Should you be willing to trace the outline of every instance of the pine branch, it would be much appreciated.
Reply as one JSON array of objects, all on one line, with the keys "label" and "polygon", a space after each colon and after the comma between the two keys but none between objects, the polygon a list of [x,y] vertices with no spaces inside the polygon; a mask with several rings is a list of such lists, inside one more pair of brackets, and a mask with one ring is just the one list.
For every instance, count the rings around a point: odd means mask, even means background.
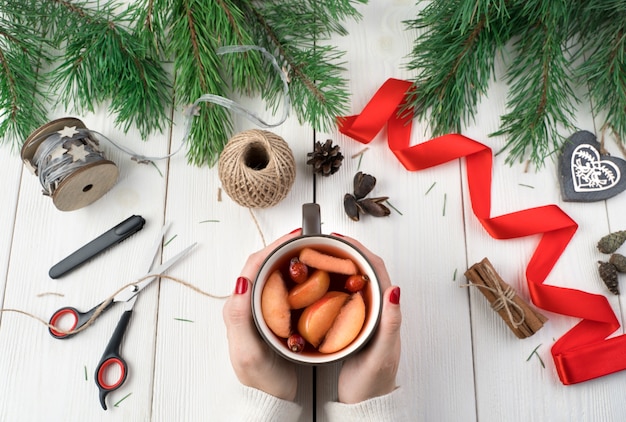
[{"label": "pine branch", "polygon": [[166,30],[168,23],[167,19],[171,4],[171,0],[137,0],[137,6],[134,11],[135,15],[131,20],[137,24],[134,27],[134,34],[139,40],[147,51],[147,55],[155,58],[159,58],[163,61],[167,60],[166,50],[167,30]]},{"label": "pine branch", "polygon": [[[307,122],[317,129],[332,127],[336,116],[346,111],[347,98],[346,81],[341,75],[343,69],[339,61],[343,53],[332,47],[318,46],[319,34],[345,33],[345,29],[337,22],[338,18],[359,16],[349,0],[319,2],[310,0],[247,2],[239,0],[217,0],[195,4],[192,9],[185,0],[177,0],[171,10],[171,43],[168,52],[173,56],[176,76],[175,88],[178,105],[186,105],[206,93],[228,97],[233,92],[248,95],[260,95],[274,111],[282,104],[283,86],[280,77],[266,60],[256,51],[218,56],[216,52],[219,47],[234,45],[258,45],[273,53],[290,76],[289,94],[294,113],[301,123]],[[206,162],[211,165],[216,161],[232,130],[231,117],[227,111],[212,105],[203,105],[192,127],[188,158],[197,165]]]},{"label": "pine branch", "polygon": [[605,125],[611,126],[621,140],[626,140],[626,4],[622,1],[606,1],[603,8],[599,8],[593,3],[582,7],[579,18],[583,24],[581,38],[582,49],[584,62],[577,70],[577,78],[588,86],[590,99],[596,116],[601,115],[605,116]]},{"label": "pine branch", "polygon": [[[321,45],[335,34],[347,34],[341,20],[360,16],[354,6],[367,0],[206,0],[137,0],[125,9],[114,0],[0,0],[1,4],[15,3],[23,13],[29,26],[47,35],[46,46],[55,54],[54,69],[48,74],[50,87],[65,107],[82,114],[106,103],[120,126],[126,131],[135,125],[145,139],[153,130],[160,130],[167,121],[166,109],[170,106],[185,106],[207,93],[229,98],[233,95],[260,95],[274,112],[282,103],[284,93],[281,76],[257,50],[221,56],[217,54],[219,47],[237,45],[258,45],[274,54],[291,79],[289,96],[296,116],[316,129],[327,129],[334,125],[335,116],[346,112],[348,94],[341,61],[343,53],[334,47]],[[215,163],[233,129],[230,113],[219,106],[203,104],[193,122],[188,145],[188,160],[194,164]],[[173,61],[173,92],[163,63]],[[42,87],[38,86],[31,96],[36,98]],[[36,62],[40,56],[30,58]]]},{"label": "pine branch", "polygon": [[[513,60],[508,65],[506,80],[510,88],[507,105],[508,111],[501,119],[500,129],[491,135],[502,135],[506,137],[507,163],[529,157],[535,165],[541,166],[546,158],[561,147],[564,138],[559,131],[571,133],[577,103],[572,89],[573,75],[578,75],[577,81],[586,80],[590,83],[590,98],[596,111],[604,111],[620,135],[626,126],[626,88],[623,76],[625,70],[624,17],[626,5],[623,1],[507,0],[478,0],[474,2],[462,1],[434,0],[415,19],[406,22],[407,28],[425,32],[416,40],[408,68],[417,71],[413,93],[403,111],[428,120],[435,135],[459,131],[474,118],[478,101],[484,96],[493,73],[494,56],[501,50],[508,50],[511,40]],[[584,41],[583,51],[589,59],[579,70],[572,67],[578,57],[574,52],[579,46],[579,38]]]},{"label": "pine branch", "polygon": [[17,146],[27,138],[29,134],[47,120],[41,92],[42,79],[38,73],[38,67],[49,57],[42,49],[44,39],[34,32],[32,26],[21,24],[27,19],[22,8],[23,4],[15,4],[10,2],[2,2],[1,8],[7,12],[0,14],[0,137],[10,142],[12,146]]},{"label": "pine branch", "polygon": [[426,31],[415,44],[407,68],[418,72],[414,82],[415,90],[408,99],[404,112],[410,111],[419,118],[426,118],[430,112],[430,123],[434,135],[461,131],[463,125],[472,123],[479,100],[486,92],[494,70],[494,60],[496,52],[511,36],[512,28],[503,24],[508,14],[504,1],[487,1],[468,2],[462,0],[450,1],[433,1],[416,19],[406,21],[407,28]]},{"label": "pine branch", "polygon": [[[343,76],[344,68],[341,61],[344,53],[336,48],[325,44],[333,34],[345,35],[347,32],[340,22],[348,18],[357,19],[361,16],[353,4],[366,2],[368,0],[326,0],[322,1],[306,0],[295,0],[283,1],[276,0],[255,3],[256,8],[251,9],[256,21],[257,38],[266,41],[265,47],[270,51],[276,51],[289,75],[290,81],[290,100],[295,113],[301,123],[307,122],[318,130],[327,130],[335,124],[335,117],[346,112],[348,94],[346,89],[347,81]],[[280,98],[280,81],[275,74],[263,94],[264,99],[274,107]],[[285,10],[290,10],[289,16],[285,17]]]},{"label": "pine branch", "polygon": [[89,2],[74,2],[50,0],[51,16],[57,17],[52,26],[53,38],[61,49],[63,42],[65,49],[60,65],[51,72],[52,89],[59,92],[59,96],[65,107],[74,109],[78,112],[93,111],[97,105],[110,101],[109,109],[116,115],[115,122],[126,131],[135,125],[143,138],[155,130],[160,131],[167,120],[166,110],[169,103],[169,78],[159,61],[150,56],[144,45],[135,37],[129,27],[135,14],[132,7],[116,14],[114,2],[105,3],[99,10],[89,9]]},{"label": "pine branch", "polygon": [[509,149],[508,163],[523,159],[529,153],[530,159],[536,166],[541,167],[545,159],[560,148],[564,139],[559,133],[559,125],[571,133],[575,107],[575,97],[569,83],[572,76],[570,60],[571,56],[567,54],[567,45],[569,37],[569,19],[571,11],[569,0],[553,0],[549,2],[539,0],[527,1],[521,13],[526,22],[515,45],[516,55],[509,69],[507,80],[511,87],[507,105],[510,111],[501,117],[502,127],[492,135],[506,135],[507,141],[504,150]]},{"label": "pine branch", "polygon": [[[183,105],[191,103],[204,94],[211,94],[228,97],[228,86],[222,75],[222,58],[216,53],[219,46],[225,44],[231,45],[252,44],[254,39],[246,32],[242,32],[245,27],[241,22],[236,23],[241,14],[234,11],[235,5],[227,1],[210,1],[191,4],[191,0],[176,0],[173,5],[172,13],[171,42],[168,53],[175,56],[174,69],[176,74],[175,89],[178,104]],[[201,106],[199,115],[195,117],[189,139],[188,159],[195,164],[214,164],[227,141],[232,129],[231,118],[226,109],[210,104]],[[255,54],[244,54],[240,69],[248,69],[250,65],[248,61]],[[235,70],[233,80],[237,84],[242,84],[241,75],[246,72]]]}]

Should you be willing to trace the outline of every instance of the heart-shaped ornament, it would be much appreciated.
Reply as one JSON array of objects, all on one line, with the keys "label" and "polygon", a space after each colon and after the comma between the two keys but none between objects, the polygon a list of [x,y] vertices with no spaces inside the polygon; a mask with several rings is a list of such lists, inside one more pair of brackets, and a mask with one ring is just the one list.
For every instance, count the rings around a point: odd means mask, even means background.
[{"label": "heart-shaped ornament", "polygon": [[562,149],[559,164],[560,183],[563,200],[573,202],[591,202],[604,200],[612,197],[626,190],[626,161],[607,155],[601,155],[601,147],[594,134],[587,131],[580,131],[575,133],[567,140]]}]

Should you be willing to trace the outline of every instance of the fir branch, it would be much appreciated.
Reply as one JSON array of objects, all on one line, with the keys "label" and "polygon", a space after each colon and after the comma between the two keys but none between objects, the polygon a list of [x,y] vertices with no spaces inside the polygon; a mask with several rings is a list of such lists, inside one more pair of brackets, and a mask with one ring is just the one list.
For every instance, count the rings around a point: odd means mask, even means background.
[{"label": "fir branch", "polygon": [[569,36],[570,1],[566,0],[556,0],[548,2],[539,0],[525,2],[522,16],[528,21],[519,35],[519,40],[515,45],[517,55],[510,66],[507,79],[511,87],[507,106],[512,110],[500,118],[502,122],[501,128],[491,135],[506,135],[507,141],[504,150],[509,149],[508,162],[521,161],[529,153],[530,159],[537,167],[541,167],[545,159],[560,148],[564,139],[559,133],[559,125],[571,132],[575,106],[575,98],[569,83],[571,76],[570,56],[566,53]]},{"label": "fir branch", "polygon": [[[603,125],[609,125],[621,139],[626,139],[626,81],[624,77],[626,73],[626,5],[623,1],[617,2],[608,1],[604,6],[608,9],[601,9],[593,2],[581,8],[580,17],[587,26],[582,28],[581,40],[583,56],[583,63],[577,70],[577,76],[580,82],[586,84],[589,90],[588,94],[596,115],[604,116],[605,120]],[[607,11],[610,12],[611,19],[607,19]]]},{"label": "fir branch", "polygon": [[[288,72],[290,80],[290,99],[296,115],[301,123],[307,122],[318,130],[327,130],[334,125],[335,117],[346,112],[348,96],[346,88],[347,81],[343,76],[344,69],[342,59],[344,53],[334,47],[322,44],[333,34],[345,34],[346,30],[341,24],[341,20],[348,18],[359,19],[361,16],[354,6],[355,3],[365,3],[366,0],[351,1],[347,0],[304,1],[300,0],[276,1],[259,2],[256,8],[251,9],[257,24],[258,38],[267,40],[266,48],[270,51],[276,51]],[[280,81],[275,74],[262,97],[270,104],[276,106],[280,93]],[[284,9],[290,10],[289,17],[285,16]]]},{"label": "fir branch", "polygon": [[48,59],[48,55],[42,50],[44,42],[43,38],[36,34],[32,27],[21,23],[27,19],[21,6],[9,1],[2,4],[6,11],[0,18],[0,137],[15,147],[26,139],[30,133],[46,121],[46,113],[43,103],[43,96],[41,92],[42,79],[38,72],[39,66]]},{"label": "fir branch", "polygon": [[[343,35],[347,33],[342,23],[344,19],[361,17],[354,6],[367,0],[206,0],[138,0],[125,7],[113,0],[1,0],[5,10],[21,10],[30,28],[48,36],[42,43],[55,55],[54,68],[47,74],[34,73],[23,82],[44,76],[49,77],[50,89],[65,107],[82,114],[106,103],[117,122],[125,131],[136,125],[144,139],[152,130],[160,130],[167,121],[166,108],[170,106],[185,106],[207,93],[227,97],[235,94],[260,95],[274,111],[283,101],[283,85],[280,76],[257,50],[220,56],[216,53],[221,46],[257,45],[274,54],[291,79],[290,98],[299,121],[309,123],[316,129],[327,129],[334,125],[335,116],[346,112],[348,94],[341,61],[343,53],[334,47],[321,45],[335,34]],[[188,160],[194,164],[215,163],[233,128],[230,113],[221,107],[203,104],[194,119],[188,141]],[[163,63],[172,60],[174,79],[173,90]],[[31,98],[37,99],[43,86],[31,88]],[[41,59],[40,55],[29,57],[31,65]],[[1,94],[10,95],[9,82]],[[30,111],[36,111],[42,102],[37,101]],[[12,104],[7,104],[2,111],[11,110]],[[33,124],[21,132],[30,133]],[[5,118],[0,124],[8,124]]]},{"label": "fir branch", "polygon": [[481,8],[476,5],[468,9],[469,2],[458,0],[452,2],[436,1],[430,4],[416,19],[406,21],[407,28],[417,30],[426,30],[411,52],[408,69],[418,71],[414,83],[415,89],[408,98],[403,113],[410,112],[420,118],[425,118],[430,112],[430,123],[434,136],[450,132],[460,132],[463,125],[472,122],[480,96],[485,94],[493,74],[495,53],[510,36],[512,29],[502,23],[507,14],[504,3],[500,1],[494,6],[488,0]]},{"label": "fir branch", "polygon": [[[171,28],[171,42],[168,53],[175,55],[174,66],[176,75],[175,88],[178,104],[183,105],[193,102],[203,94],[212,94],[222,96],[228,96],[228,86],[221,73],[222,63],[217,53],[217,49],[223,41],[229,44],[235,43],[251,44],[251,38],[242,35],[237,26],[231,26],[233,15],[229,13],[228,7],[223,1],[195,3],[192,9],[190,0],[177,0],[172,13],[172,18],[176,17]],[[199,115],[195,117],[189,137],[188,159],[195,164],[214,164],[223,149],[232,130],[232,121],[227,111],[221,107],[210,104],[201,107]]]},{"label": "fir branch", "polygon": [[[135,13],[132,7],[115,15],[113,13],[114,3],[108,2],[98,10],[88,9],[88,2],[74,3],[52,0],[55,13],[58,18],[53,27],[56,32],[54,38],[59,43],[66,42],[61,64],[51,72],[52,89],[59,91],[59,96],[66,108],[73,108],[78,112],[93,111],[95,106],[108,101],[110,110],[116,115],[115,123],[127,131],[133,126],[137,127],[143,139],[156,130],[161,131],[164,123],[168,121],[166,111],[169,101],[169,78],[159,61],[150,56],[143,45],[128,28]],[[65,27],[60,27],[61,23],[65,23]]]}]

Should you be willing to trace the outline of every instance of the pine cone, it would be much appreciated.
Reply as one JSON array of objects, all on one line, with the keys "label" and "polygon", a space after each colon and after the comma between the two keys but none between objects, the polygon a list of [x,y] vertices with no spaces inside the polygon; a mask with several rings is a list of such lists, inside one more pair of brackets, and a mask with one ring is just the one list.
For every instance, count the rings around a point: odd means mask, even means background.
[{"label": "pine cone", "polygon": [[338,145],[333,146],[330,138],[323,145],[318,141],[315,145],[314,151],[307,154],[308,159],[307,164],[312,165],[315,173],[318,173],[324,176],[328,176],[337,172],[341,165],[344,157],[343,156]]},{"label": "pine cone", "polygon": [[597,245],[598,250],[603,253],[608,254],[615,252],[626,240],[626,231],[622,230],[611,233],[601,238]]},{"label": "pine cone", "polygon": [[610,257],[609,262],[615,266],[618,272],[625,273],[626,273],[626,256],[619,254],[612,254]]},{"label": "pine cone", "polygon": [[616,267],[611,263],[599,261],[599,266],[598,270],[601,278],[611,292],[619,296],[618,279],[618,275]]}]

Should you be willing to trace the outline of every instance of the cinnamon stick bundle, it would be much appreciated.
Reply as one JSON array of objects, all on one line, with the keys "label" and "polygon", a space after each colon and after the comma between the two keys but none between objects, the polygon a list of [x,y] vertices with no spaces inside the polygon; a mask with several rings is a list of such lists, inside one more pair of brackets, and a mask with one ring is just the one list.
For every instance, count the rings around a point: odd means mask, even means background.
[{"label": "cinnamon stick bundle", "polygon": [[466,278],[470,281],[470,285],[476,286],[487,299],[494,309],[500,316],[515,335],[521,339],[526,338],[531,336],[541,328],[547,320],[547,317],[538,312],[528,303],[517,295],[517,294],[497,273],[488,259],[484,258],[481,262],[475,264],[465,272]]}]

